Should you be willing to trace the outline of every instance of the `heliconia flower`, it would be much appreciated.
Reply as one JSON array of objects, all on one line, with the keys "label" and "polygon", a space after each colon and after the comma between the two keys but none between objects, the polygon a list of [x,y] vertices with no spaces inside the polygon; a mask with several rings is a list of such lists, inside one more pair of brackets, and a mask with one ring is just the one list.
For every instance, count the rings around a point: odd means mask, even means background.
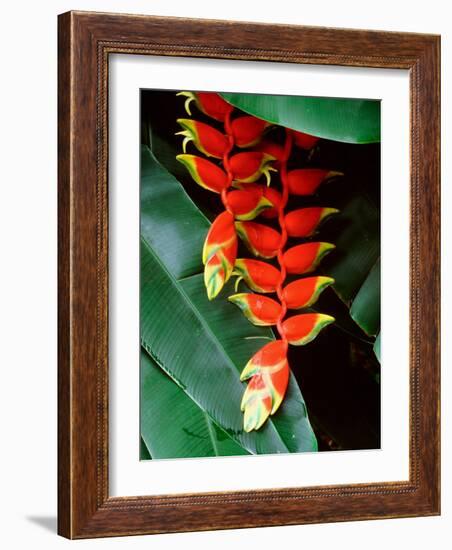
[{"label": "heliconia flower", "polygon": [[271,166],[271,162],[274,161],[274,157],[265,153],[252,151],[235,154],[230,159],[230,167],[234,180],[245,183],[249,183],[257,181],[262,175],[265,175],[267,181],[267,185],[269,185],[271,180],[270,171],[277,171]]},{"label": "heliconia flower", "polygon": [[249,221],[240,222],[239,220],[235,225],[238,234],[253,254],[267,259],[275,257],[277,255],[281,240],[281,235],[274,229],[265,225]]},{"label": "heliconia flower", "polygon": [[231,127],[235,145],[241,148],[251,147],[257,144],[262,138],[264,132],[271,124],[254,116],[242,116],[237,118],[232,122]]},{"label": "heliconia flower", "polygon": [[214,192],[219,193],[228,185],[228,179],[226,173],[220,168],[212,162],[206,159],[194,155],[184,154],[176,155],[176,159],[180,162],[185,165],[195,182],[204,188]]},{"label": "heliconia flower", "polygon": [[295,210],[289,213],[285,217],[285,224],[288,235],[292,237],[306,237],[312,235],[319,224],[335,213],[339,212],[339,210],[334,208],[314,207],[308,207]]},{"label": "heliconia flower", "polygon": [[316,276],[299,279],[285,286],[283,290],[283,297],[288,309],[300,309],[309,307],[315,303],[322,292],[330,285],[334,283],[334,278],[323,276]]},{"label": "heliconia flower", "polygon": [[310,242],[295,246],[289,249],[284,253],[283,258],[284,265],[288,273],[295,274],[301,274],[310,272],[316,269],[323,257],[333,249],[335,248],[335,245],[327,242]]},{"label": "heliconia flower", "polygon": [[219,94],[211,92],[191,92],[183,91],[175,95],[184,96],[187,98],[185,102],[185,110],[191,117],[190,104],[193,100],[198,108],[206,115],[219,121],[224,122],[226,115],[233,111],[233,106],[226,102]]},{"label": "heliconia flower", "polygon": [[207,124],[189,119],[178,119],[177,122],[181,125],[184,130],[175,134],[185,136],[183,143],[183,150],[186,154],[186,144],[192,141],[198,150],[208,156],[211,156],[217,158],[222,158],[229,144],[228,142],[228,138],[216,129]]},{"label": "heliconia flower", "polygon": [[248,287],[256,292],[267,293],[275,292],[279,281],[281,277],[280,271],[269,263],[257,260],[245,258],[241,258],[236,260],[233,273],[234,274],[239,276],[236,283],[236,291],[238,286],[238,282],[242,279],[244,280]]},{"label": "heliconia flower", "polygon": [[256,326],[268,326],[275,325],[277,322],[281,313],[281,305],[271,298],[257,294],[245,293],[239,293],[228,297],[228,300],[238,306],[242,311],[247,319]]},{"label": "heliconia flower", "polygon": [[295,145],[302,149],[309,150],[318,142],[320,138],[301,132],[297,131],[293,131],[294,141]]},{"label": "heliconia flower", "polygon": [[272,207],[272,203],[267,199],[259,189],[244,189],[242,190],[233,190],[228,193],[226,201],[229,208],[237,220],[252,220],[262,212],[266,208]]},{"label": "heliconia flower", "polygon": [[211,300],[217,296],[230,277],[232,273],[237,254],[237,237],[234,225],[234,216],[227,211],[224,211],[215,219],[210,228],[204,243],[203,253],[204,273],[204,281],[207,291],[208,300]]},{"label": "heliconia flower", "polygon": [[329,179],[344,175],[340,172],[338,172],[321,169],[308,169],[297,169],[293,170],[288,173],[288,185],[290,193],[296,195],[310,195],[316,192],[321,183]]},{"label": "heliconia flower", "polygon": [[283,146],[279,144],[269,140],[265,140],[253,149],[271,155],[275,160],[275,164],[274,162],[275,167],[279,167],[280,163],[287,160],[285,151]]},{"label": "heliconia flower", "polygon": [[312,341],[324,327],[334,322],[335,320],[333,316],[317,313],[307,313],[294,316],[287,319],[282,323],[283,332],[289,343],[293,345],[304,345]]},{"label": "heliconia flower", "polygon": [[251,379],[244,393],[241,403],[241,409],[244,413],[244,430],[248,432],[259,429],[269,417],[277,411],[283,400],[287,389],[290,372],[287,356],[287,346],[281,339],[266,344],[253,356],[242,371],[240,379],[243,381]]}]

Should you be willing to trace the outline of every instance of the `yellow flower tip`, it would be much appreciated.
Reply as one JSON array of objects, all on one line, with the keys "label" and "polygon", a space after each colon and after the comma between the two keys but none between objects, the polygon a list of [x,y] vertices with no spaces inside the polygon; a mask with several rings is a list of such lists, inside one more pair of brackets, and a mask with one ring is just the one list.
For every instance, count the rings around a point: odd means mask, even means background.
[{"label": "yellow flower tip", "polygon": [[206,283],[206,288],[208,300],[211,301],[215,299],[218,295],[222,289],[222,285],[215,284],[215,281],[213,281],[207,284]]},{"label": "yellow flower tip", "polygon": [[338,177],[343,177],[344,175],[344,173],[339,171],[329,171],[326,177],[326,179],[330,179]]},{"label": "yellow flower tip", "polygon": [[322,327],[324,327],[335,322],[335,318],[332,316],[325,314],[319,314],[320,319],[320,323]]}]

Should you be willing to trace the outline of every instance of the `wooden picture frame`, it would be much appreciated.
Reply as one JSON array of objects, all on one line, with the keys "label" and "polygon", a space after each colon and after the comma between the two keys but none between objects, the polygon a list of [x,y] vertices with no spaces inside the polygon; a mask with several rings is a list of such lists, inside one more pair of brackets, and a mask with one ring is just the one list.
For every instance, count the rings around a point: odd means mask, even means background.
[{"label": "wooden picture frame", "polygon": [[[59,220],[58,269],[59,314],[58,321],[58,458],[58,533],[69,538],[79,538],[250,527],[385,518],[436,515],[440,513],[439,332],[439,274],[440,136],[439,110],[440,37],[431,35],[217,21],[81,12],[70,12],[59,16],[58,195]],[[109,55],[114,53],[269,61],[340,66],[407,69],[410,74],[411,140],[410,227],[410,432],[409,481],[280,489],[133,497],[109,497],[108,484],[108,93]]]}]

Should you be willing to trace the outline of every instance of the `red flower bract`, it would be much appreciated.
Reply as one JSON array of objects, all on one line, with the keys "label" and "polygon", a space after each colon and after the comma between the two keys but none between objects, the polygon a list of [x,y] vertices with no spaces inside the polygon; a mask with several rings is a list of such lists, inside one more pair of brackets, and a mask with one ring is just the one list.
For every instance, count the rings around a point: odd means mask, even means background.
[{"label": "red flower bract", "polygon": [[277,255],[281,240],[281,235],[274,229],[265,225],[254,222],[236,222],[236,228],[237,232],[240,237],[245,243],[253,254],[265,258],[272,258]]},{"label": "red flower bract", "polygon": [[302,132],[294,131],[294,141],[296,146],[300,148],[310,150],[319,140],[319,138]]},{"label": "red flower bract", "polygon": [[198,156],[185,154],[181,154],[176,157],[178,161],[185,165],[195,182],[206,189],[220,194],[222,190],[227,187],[228,181],[227,176],[223,170],[210,161]]},{"label": "red flower bract", "polygon": [[193,141],[197,149],[208,156],[212,156],[216,158],[222,158],[228,146],[228,138],[220,132],[218,130],[207,124],[189,119],[178,119],[177,122],[185,129],[182,131],[176,134],[185,136],[183,143],[184,154],[186,151],[186,146],[188,142]]},{"label": "red flower bract", "polygon": [[321,183],[328,179],[342,175],[342,173],[321,169],[305,169],[297,169],[293,170],[288,173],[288,184],[290,193],[296,195],[310,195],[316,192]]},{"label": "red flower bract", "polygon": [[234,180],[246,183],[257,181],[263,173],[267,180],[268,185],[270,182],[270,176],[269,172],[273,170],[271,163],[274,159],[273,157],[261,152],[246,152],[236,154],[230,158],[230,167]]},{"label": "red flower bract", "polygon": [[323,257],[335,247],[333,244],[322,242],[312,242],[294,246],[286,251],[283,256],[283,261],[288,273],[297,274],[307,273],[314,270],[320,262]]},{"label": "red flower bract", "polygon": [[253,116],[243,116],[238,118],[237,118],[232,122],[231,127],[235,145],[242,148],[250,147],[256,144],[260,141],[265,130],[269,125],[269,123]]},{"label": "red flower bract", "polygon": [[283,290],[283,296],[288,309],[300,309],[309,307],[315,303],[322,291],[334,282],[333,278],[322,276],[316,276],[299,279],[288,284]]},{"label": "red flower bract", "polygon": [[285,216],[285,222],[288,235],[292,237],[306,237],[312,235],[319,224],[332,215],[338,212],[338,210],[334,208],[310,207],[308,208],[303,208],[292,211]]}]

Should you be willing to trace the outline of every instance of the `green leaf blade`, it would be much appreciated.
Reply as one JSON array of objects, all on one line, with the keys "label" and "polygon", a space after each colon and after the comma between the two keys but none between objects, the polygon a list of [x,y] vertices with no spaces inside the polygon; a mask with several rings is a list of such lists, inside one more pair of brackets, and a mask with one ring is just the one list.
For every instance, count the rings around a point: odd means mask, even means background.
[{"label": "green leaf blade", "polygon": [[222,93],[222,97],[236,107],[246,112],[269,122],[322,138],[350,143],[371,143],[380,141],[380,102],[375,100],[274,95]]},{"label": "green leaf blade", "polygon": [[[245,450],[238,445],[220,429],[216,427],[203,410],[196,405],[184,391],[167,376],[144,350],[141,350],[141,428],[142,440],[154,459],[182,458],[188,457],[236,456],[248,454]],[[144,454],[143,459],[149,458]]]}]

